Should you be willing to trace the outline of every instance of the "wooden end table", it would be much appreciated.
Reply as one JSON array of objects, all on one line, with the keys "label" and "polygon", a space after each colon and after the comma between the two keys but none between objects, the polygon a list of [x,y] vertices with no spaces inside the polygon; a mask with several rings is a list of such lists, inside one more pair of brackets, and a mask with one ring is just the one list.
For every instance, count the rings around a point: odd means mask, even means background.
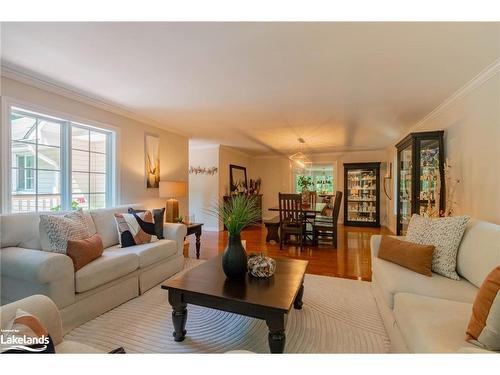
[{"label": "wooden end table", "polygon": [[203,223],[189,223],[191,224],[187,224],[187,236],[192,235],[190,234],[195,234],[196,240],[196,258],[199,259],[200,253],[201,241],[202,229]]},{"label": "wooden end table", "polygon": [[260,319],[265,320],[269,330],[268,341],[271,353],[283,353],[285,346],[285,333],[287,317],[292,306],[296,309],[302,309],[303,284],[307,261],[291,259],[276,259],[276,272],[271,278],[265,279],[255,278],[247,274],[244,280],[228,280],[223,272],[221,255],[219,255],[188,271],[178,278],[169,280],[160,288],[168,290],[168,300],[172,307],[172,317],[174,328],[173,336],[175,341],[183,341],[187,333],[185,329],[187,318],[187,304],[192,304],[220,310]]}]

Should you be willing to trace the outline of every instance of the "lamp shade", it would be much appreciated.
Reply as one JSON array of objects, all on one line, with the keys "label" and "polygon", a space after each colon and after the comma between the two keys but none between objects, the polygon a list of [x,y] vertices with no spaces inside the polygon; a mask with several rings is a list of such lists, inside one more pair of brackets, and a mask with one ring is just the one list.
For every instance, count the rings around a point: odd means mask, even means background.
[{"label": "lamp shade", "polygon": [[179,198],[187,196],[187,183],[180,181],[160,181],[159,186],[159,196],[162,198]]}]

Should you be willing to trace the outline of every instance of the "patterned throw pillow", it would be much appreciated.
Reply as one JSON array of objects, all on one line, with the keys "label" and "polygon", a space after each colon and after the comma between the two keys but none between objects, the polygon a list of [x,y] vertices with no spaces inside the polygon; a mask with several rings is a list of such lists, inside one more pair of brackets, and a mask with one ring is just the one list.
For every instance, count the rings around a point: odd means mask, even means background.
[{"label": "patterned throw pillow", "polygon": [[[164,219],[165,207],[164,207],[160,209],[154,209],[152,210],[154,221],[154,226],[155,234],[158,239],[162,239],[164,238],[163,233],[163,225]],[[132,208],[128,208],[128,213],[130,214],[137,213],[135,214],[140,214],[146,212],[146,210],[136,210]]]},{"label": "patterned throw pillow", "polygon": [[143,213],[138,214],[118,213],[114,214],[119,235],[120,245],[122,247],[127,247],[151,242],[153,234],[155,236],[154,225],[150,225],[152,226],[151,230],[147,229],[142,223],[142,221],[152,224],[153,222],[151,211],[146,211]]},{"label": "patterned throw pillow", "polygon": [[455,280],[460,280],[459,276],[456,271],[457,257],[457,252],[469,218],[468,216],[464,216],[437,218],[430,218],[424,217],[414,214],[410,221],[406,237],[408,241],[424,245],[431,245],[435,246],[432,263],[432,271],[446,277]]},{"label": "patterned throw pillow", "polygon": [[1,332],[2,338],[0,341],[0,349],[1,353],[55,353],[55,349],[54,344],[47,330],[39,320],[38,318],[18,308],[16,314],[9,327]]},{"label": "patterned throw pillow", "polygon": [[42,242],[42,250],[66,254],[67,244],[68,240],[80,240],[90,237],[89,231],[85,217],[81,209],[80,210],[68,213],[64,215],[60,215],[40,214],[40,237],[44,239]]}]

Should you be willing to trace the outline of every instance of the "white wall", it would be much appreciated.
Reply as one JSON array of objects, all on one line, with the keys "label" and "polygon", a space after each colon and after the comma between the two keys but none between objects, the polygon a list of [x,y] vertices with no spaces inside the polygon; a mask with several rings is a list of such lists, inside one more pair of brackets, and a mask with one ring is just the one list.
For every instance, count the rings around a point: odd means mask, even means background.
[{"label": "white wall", "polygon": [[[432,114],[401,136],[402,139],[406,134],[413,132],[445,129],[445,155],[452,167],[452,176],[461,180],[456,191],[455,200],[457,204],[455,208],[455,214],[466,214],[479,219],[500,224],[500,73],[500,69],[497,64],[496,71],[485,77],[480,76],[460,90],[456,95],[435,110]],[[396,225],[396,217],[393,213],[394,200],[390,206],[390,228],[395,231]],[[394,159],[396,152],[394,146],[387,149],[389,161]]]},{"label": "white wall", "polygon": [[229,194],[230,186],[229,165],[233,164],[247,168],[247,180],[250,181],[249,168],[251,161],[251,157],[245,153],[237,149],[222,145],[220,146],[219,161],[219,195],[221,198],[225,195]]},{"label": "white wall", "polygon": [[[55,93],[8,78],[1,77],[1,96],[38,106],[60,113],[65,113],[77,118],[106,124],[118,129],[118,156],[120,162],[118,166],[120,179],[119,203],[131,203],[140,202],[151,208],[164,206],[165,200],[158,197],[158,189],[146,189],[144,163],[144,133],[157,134],[160,138],[160,156],[161,180],[171,180],[188,181],[188,139],[183,136],[125,117]],[[179,199],[180,205],[180,214],[188,214],[188,197]]]},{"label": "white wall", "polygon": [[[204,223],[203,230],[214,231],[219,231],[219,220],[207,213],[207,210],[219,201],[219,177],[220,171],[214,175],[198,174],[189,174],[189,202],[190,214],[194,214],[196,222]],[[195,167],[204,167],[208,168],[215,167],[219,168],[219,145],[198,146],[200,147],[191,146],[189,149],[189,165]]]}]

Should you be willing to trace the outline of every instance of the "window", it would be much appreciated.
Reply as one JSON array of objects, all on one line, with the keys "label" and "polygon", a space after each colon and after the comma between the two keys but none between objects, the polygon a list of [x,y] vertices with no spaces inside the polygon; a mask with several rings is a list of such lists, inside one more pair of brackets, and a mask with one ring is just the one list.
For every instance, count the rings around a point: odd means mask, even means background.
[{"label": "window", "polygon": [[319,194],[332,194],[335,190],[332,165],[323,165],[313,164],[309,169],[295,172],[294,178],[295,186],[295,192],[301,193],[305,184],[307,184],[310,191],[315,191]]},{"label": "window", "polygon": [[112,188],[113,132],[16,108],[11,108],[10,146],[11,158],[11,175],[10,212],[44,211],[82,208],[87,209],[101,208],[112,205],[113,195]]}]

